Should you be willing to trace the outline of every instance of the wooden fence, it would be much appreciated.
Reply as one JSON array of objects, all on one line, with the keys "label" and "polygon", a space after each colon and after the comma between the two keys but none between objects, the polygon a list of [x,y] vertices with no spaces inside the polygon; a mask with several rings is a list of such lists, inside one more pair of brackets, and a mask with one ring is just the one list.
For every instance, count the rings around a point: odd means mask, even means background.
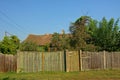
[{"label": "wooden fence", "polygon": [[6,55],[0,53],[0,72],[16,72],[17,68],[17,56],[12,55],[8,55],[4,54]]},{"label": "wooden fence", "polygon": [[43,52],[45,53],[39,52],[19,52],[17,55],[17,72],[32,72],[47,71],[65,71],[64,65],[65,67],[64,62],[64,53],[62,52]]},{"label": "wooden fence", "polygon": [[18,52],[17,55],[8,55],[0,54],[0,72],[9,72],[13,71],[22,72],[31,72],[48,71],[65,71],[69,72],[76,71],[93,70],[110,69],[120,69],[120,52],[104,52],[106,51],[100,52],[91,52],[73,51],[67,51],[65,52]]},{"label": "wooden fence", "polygon": [[120,69],[120,52],[104,52],[106,51],[100,52],[86,52],[78,51],[78,52],[76,51],[72,52],[74,51],[69,51],[67,52],[66,53],[66,62],[67,66],[66,67],[67,71],[78,71],[91,70],[95,70],[110,69]]},{"label": "wooden fence", "polygon": [[67,72],[74,71],[79,71],[80,69],[80,59],[78,51],[67,51],[66,54],[66,70]]}]

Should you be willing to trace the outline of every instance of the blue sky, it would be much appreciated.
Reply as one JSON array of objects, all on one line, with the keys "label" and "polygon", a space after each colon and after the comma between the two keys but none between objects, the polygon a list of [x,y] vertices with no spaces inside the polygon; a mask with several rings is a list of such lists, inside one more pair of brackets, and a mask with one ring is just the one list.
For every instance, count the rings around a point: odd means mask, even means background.
[{"label": "blue sky", "polygon": [[60,33],[63,28],[66,32],[69,32],[69,27],[70,23],[75,21],[78,18],[83,15],[87,15],[92,17],[94,19],[101,20],[104,16],[108,19],[112,18],[112,17],[116,19],[120,17],[120,0],[0,0],[0,38],[1,40],[4,36],[4,32],[6,31],[12,34],[16,35],[22,40],[23,40],[30,34],[35,34],[39,35],[49,33],[59,32]]}]

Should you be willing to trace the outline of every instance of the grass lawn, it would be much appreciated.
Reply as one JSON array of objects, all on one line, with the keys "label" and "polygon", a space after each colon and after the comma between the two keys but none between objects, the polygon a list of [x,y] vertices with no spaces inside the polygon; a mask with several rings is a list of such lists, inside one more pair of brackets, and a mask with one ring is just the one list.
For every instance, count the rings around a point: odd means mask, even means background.
[{"label": "grass lawn", "polygon": [[0,73],[0,80],[120,80],[120,70],[103,70],[101,71],[91,71],[75,72],[46,72],[30,73]]}]

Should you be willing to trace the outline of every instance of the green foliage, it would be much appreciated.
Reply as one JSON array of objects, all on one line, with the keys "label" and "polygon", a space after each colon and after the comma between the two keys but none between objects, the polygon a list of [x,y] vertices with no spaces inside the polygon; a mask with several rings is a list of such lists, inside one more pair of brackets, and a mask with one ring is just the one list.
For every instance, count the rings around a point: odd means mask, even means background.
[{"label": "green foliage", "polygon": [[119,20],[118,18],[115,22],[114,18],[112,18],[109,20],[107,20],[104,16],[103,19],[100,21],[94,20],[91,18],[87,16],[82,16],[79,18],[73,23],[71,25],[69,28],[72,36],[70,39],[70,43],[71,45],[74,49],[78,49],[90,51],[98,51],[102,50],[111,51],[119,51],[120,49],[119,47],[120,43],[120,37],[119,24],[118,26],[119,22]]},{"label": "green foliage", "polygon": [[45,47],[43,46],[38,46],[37,49],[38,52],[45,52]]},{"label": "green foliage", "polygon": [[60,42],[61,50],[70,49],[71,48],[70,45],[70,35],[69,34],[65,34],[65,32],[61,34],[60,35]]},{"label": "green foliage", "polygon": [[55,33],[53,35],[51,41],[51,47],[55,48],[57,50],[63,50],[71,48],[70,47],[69,43],[70,45],[69,41],[70,43],[69,34],[65,34],[65,32],[61,33],[63,34]]},{"label": "green foliage", "polygon": [[43,46],[38,46],[37,49],[38,52],[44,52],[48,51],[49,45],[50,44],[47,44]]},{"label": "green foliage", "polygon": [[78,49],[81,50],[79,49],[83,50],[84,50],[84,49],[86,46],[86,41],[85,40],[91,37],[89,35],[86,31],[86,26],[88,23],[90,17],[86,16],[82,16],[73,23],[71,25],[69,29],[71,33],[72,36],[71,41],[71,46],[75,47],[74,48],[74,49]]},{"label": "green foliage", "polygon": [[37,51],[38,47],[35,43],[29,42],[22,42],[20,46],[20,50],[23,51]]},{"label": "green foliage", "polygon": [[50,44],[47,44],[43,46],[39,46],[34,43],[30,42],[22,42],[20,46],[20,41],[17,36],[5,36],[3,40],[1,41],[0,42],[0,52],[4,54],[16,54],[17,50],[20,49],[22,51],[40,51],[44,52],[45,51],[49,51],[49,47],[55,48],[53,49],[56,50],[56,51],[68,49],[69,50],[81,50],[79,49],[86,51],[98,51],[102,50],[111,51],[120,51],[119,44],[120,46],[120,40],[119,19],[115,20],[116,19],[112,18],[109,20],[107,20],[104,16],[103,19],[100,21],[98,21],[93,19],[88,16],[81,16],[81,17],[77,19],[73,24],[72,22],[69,28],[70,32],[70,34],[65,34],[64,30],[62,34],[56,33],[54,33],[52,37],[51,42]]},{"label": "green foliage", "polygon": [[60,44],[59,40],[60,42],[60,38],[59,33],[54,33],[52,36],[52,41],[51,42],[53,46],[58,47]]},{"label": "green foliage", "polygon": [[51,42],[51,46],[58,50],[60,50],[60,37],[59,33],[57,33],[55,32],[52,36]]},{"label": "green foliage", "polygon": [[117,46],[119,43],[119,37],[120,39],[119,32],[119,26],[118,25],[119,19],[118,19],[115,21],[112,17],[108,22],[107,19],[105,17],[99,22],[98,22],[95,20],[91,20],[88,26],[87,27],[87,31],[92,37],[91,41],[92,43],[93,44],[100,47],[99,50],[114,51],[116,51],[120,48]]},{"label": "green foliage", "polygon": [[23,51],[34,51],[43,52],[48,51],[49,45],[50,44],[47,44],[43,46],[39,46],[35,43],[31,42],[22,42],[20,45],[20,50]]},{"label": "green foliage", "polygon": [[8,37],[10,36],[5,36],[4,38],[0,43],[0,51],[4,54],[16,54],[18,49],[19,49],[20,40],[16,37],[18,36],[12,36]]}]

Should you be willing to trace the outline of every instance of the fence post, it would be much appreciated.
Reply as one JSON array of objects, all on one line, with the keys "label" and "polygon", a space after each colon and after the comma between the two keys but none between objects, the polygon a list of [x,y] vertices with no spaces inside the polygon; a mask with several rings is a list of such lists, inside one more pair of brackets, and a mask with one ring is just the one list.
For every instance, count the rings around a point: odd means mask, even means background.
[{"label": "fence post", "polygon": [[16,68],[18,74],[20,72],[19,70],[20,64],[19,66],[20,61],[19,56],[20,58],[19,53],[17,50],[17,70]]},{"label": "fence post", "polygon": [[80,66],[80,71],[82,71],[82,51],[81,49],[79,54],[81,55],[79,55],[80,61],[79,68]]},{"label": "fence post", "polygon": [[106,55],[105,51],[103,51],[104,55],[103,54],[104,64],[104,69],[106,69]]},{"label": "fence post", "polygon": [[42,71],[44,71],[44,53],[42,51]]},{"label": "fence post", "polygon": [[113,69],[113,51],[111,54],[111,69]]},{"label": "fence post", "polygon": [[63,67],[62,64],[63,66],[62,61],[62,52],[60,50],[59,56],[60,60],[59,58],[60,63],[59,61],[60,69],[61,72]]},{"label": "fence post", "polygon": [[67,56],[66,55],[66,51],[68,50],[64,50],[64,71],[67,72],[67,63],[66,60],[67,62],[66,58]]}]

